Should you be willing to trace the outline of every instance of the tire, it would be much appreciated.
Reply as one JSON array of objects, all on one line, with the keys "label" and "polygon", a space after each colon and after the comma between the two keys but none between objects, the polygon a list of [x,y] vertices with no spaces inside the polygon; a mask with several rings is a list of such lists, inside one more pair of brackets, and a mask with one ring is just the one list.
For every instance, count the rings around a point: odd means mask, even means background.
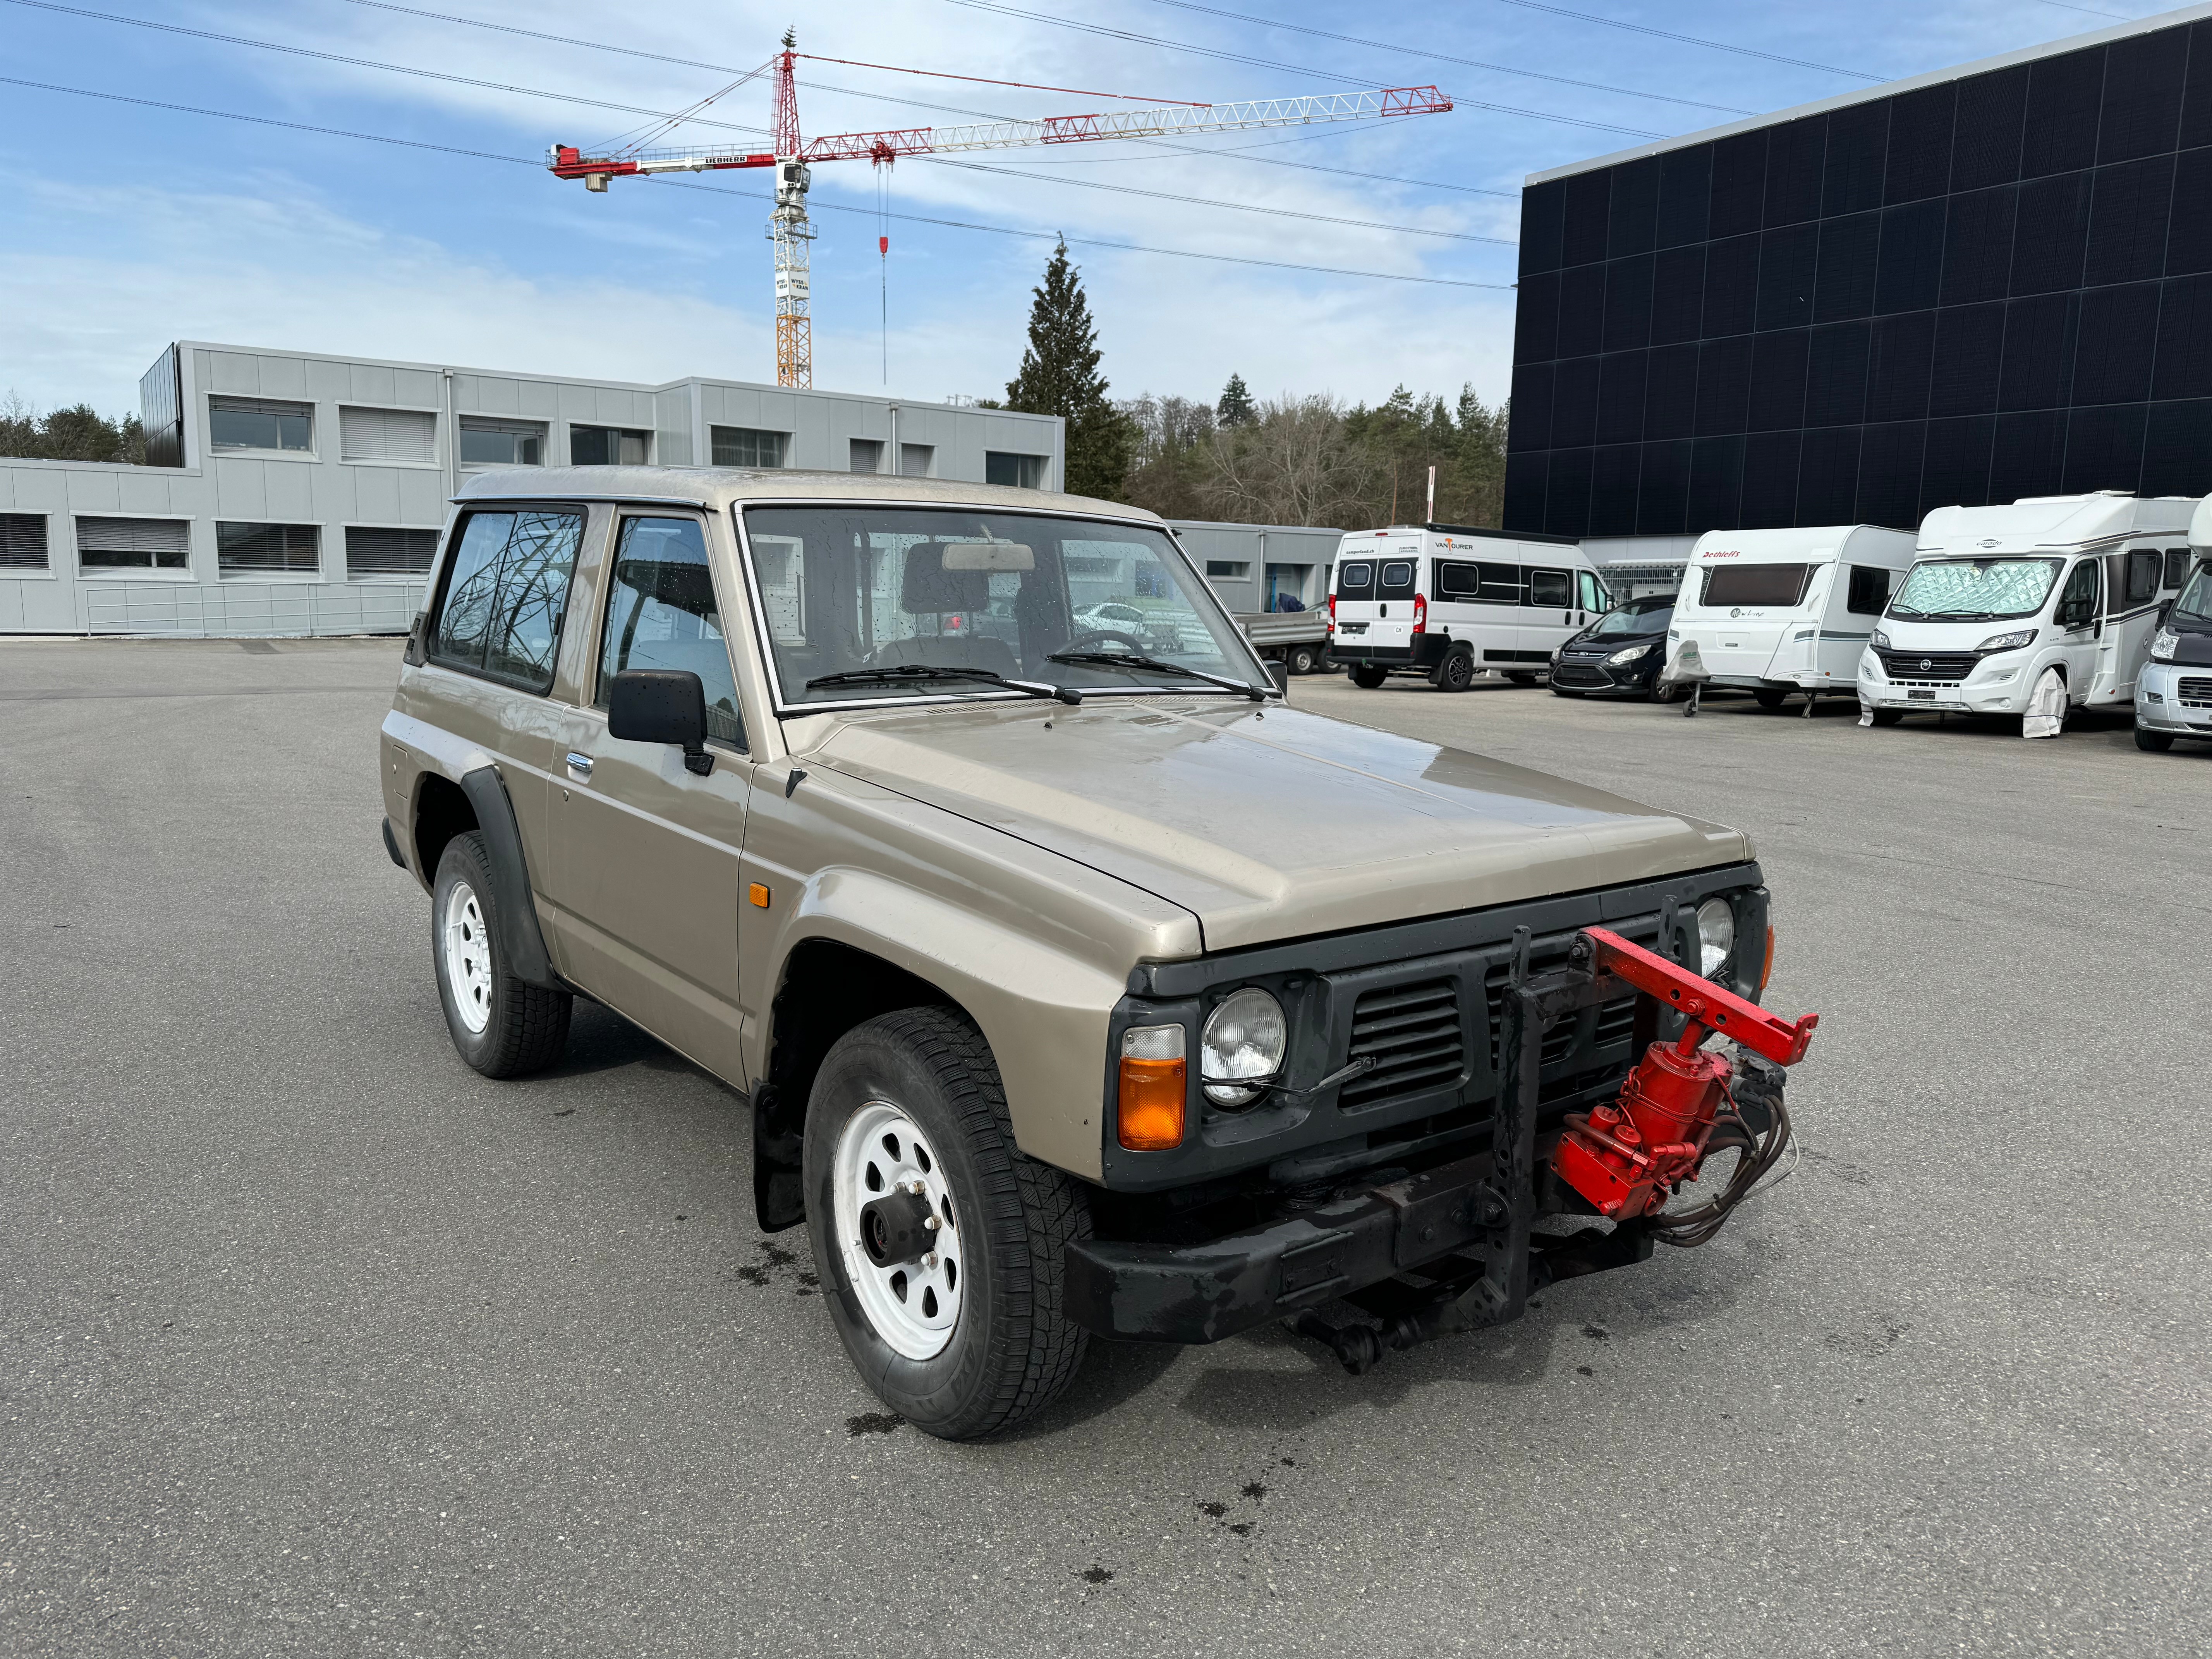
[{"label": "tire", "polygon": [[1777,710],[1784,706],[1790,694],[1786,689],[1763,686],[1755,689],[1753,694],[1758,706],[1765,710]]},{"label": "tire", "polygon": [[1320,654],[1316,648],[1309,645],[1294,646],[1286,653],[1286,660],[1291,674],[1301,676],[1310,675],[1320,668]]},{"label": "tire", "polygon": [[[981,1031],[957,1011],[923,1006],[881,1016],[844,1035],[826,1056],[811,1093],[804,1141],[805,1188],[815,1262],[836,1333],[860,1375],[887,1406],[921,1431],[944,1439],[973,1439],[1006,1429],[1057,1396],[1080,1366],[1088,1335],[1066,1312],[1064,1249],[1091,1232],[1087,1203],[1079,1182],[1017,1151],[999,1073]],[[941,1223],[927,1237],[953,1241],[919,1259],[875,1265],[863,1235],[871,1178],[887,1183],[922,1180],[930,1217]]]},{"label": "tire", "polygon": [[1348,669],[1348,675],[1353,684],[1364,689],[1377,689],[1382,685],[1388,672],[1379,666],[1358,665]]},{"label": "tire", "polygon": [[1876,708],[1871,714],[1871,724],[1877,727],[1891,727],[1900,724],[1905,715],[1905,710],[1895,708]]},{"label": "tire", "polygon": [[1663,684],[1656,677],[1646,691],[1650,701],[1660,704],[1669,704],[1675,701],[1680,694],[1678,687],[1672,684]]},{"label": "tire", "polygon": [[1471,689],[1475,678],[1475,666],[1471,652],[1455,649],[1448,653],[1437,668],[1436,686],[1441,691],[1454,693],[1464,692]]},{"label": "tire", "polygon": [[2136,746],[2141,750],[2155,753],[2167,752],[2172,748],[2173,738],[2171,734],[2152,731],[2137,726],[2134,732]]},{"label": "tire", "polygon": [[1507,671],[1505,677],[1511,684],[1524,687],[1534,686],[1539,682],[1539,674],[1534,672],[1520,671]]},{"label": "tire", "polygon": [[507,1079],[540,1071],[557,1060],[565,1047],[574,1005],[571,993],[529,985],[512,975],[505,958],[489,860],[481,834],[472,831],[449,841],[440,860],[434,888],[431,934],[434,970],[450,1035],[463,1060],[485,1077]]}]

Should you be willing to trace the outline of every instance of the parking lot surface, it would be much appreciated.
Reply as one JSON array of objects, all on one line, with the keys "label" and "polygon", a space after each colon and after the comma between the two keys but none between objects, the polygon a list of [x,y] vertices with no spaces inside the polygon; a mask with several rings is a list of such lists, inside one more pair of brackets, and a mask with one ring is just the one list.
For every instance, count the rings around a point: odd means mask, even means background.
[{"label": "parking lot surface", "polygon": [[1364,1378],[1278,1328],[1192,1351],[1100,1346],[1069,1395],[1011,1439],[950,1446],[890,1423],[848,1366],[812,1285],[803,1235],[756,1232],[742,1101],[611,1013],[580,1004],[566,1064],[526,1084],[487,1082],[453,1054],[430,974],[427,900],[380,847],[374,738],[397,671],[398,642],[0,645],[0,842],[7,851],[0,1088],[0,1650],[16,1655],[734,1654],[2192,1654],[2208,1645],[2208,1206],[2205,825],[2212,821],[2212,748],[2139,755],[2121,717],[2041,744],[1963,723],[1865,731],[1841,702],[1809,721],[1716,699],[1699,717],[1487,684],[1466,696],[1298,679],[1298,706],[1506,758],[1749,829],[1774,893],[1780,957],[1769,1005],[1822,1019],[1791,1092],[1804,1160],[1710,1247],[1548,1290],[1522,1323],[1390,1357]]}]

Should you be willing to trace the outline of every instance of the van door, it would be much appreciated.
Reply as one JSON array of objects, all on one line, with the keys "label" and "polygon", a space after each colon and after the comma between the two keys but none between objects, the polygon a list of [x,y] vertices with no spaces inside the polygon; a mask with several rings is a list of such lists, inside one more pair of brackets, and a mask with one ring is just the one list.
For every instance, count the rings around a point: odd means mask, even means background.
[{"label": "van door", "polygon": [[1330,605],[1331,620],[1330,649],[1356,653],[1364,651],[1371,642],[1369,635],[1376,618],[1375,595],[1379,560],[1372,550],[1362,548],[1357,551],[1340,551],[1333,575]]},{"label": "van door", "polygon": [[[637,513],[618,519],[607,579],[599,661],[586,689],[592,706],[572,712],[564,773],[555,786],[556,901],[573,981],[724,1079],[741,1079],[738,935],[745,906],[738,874],[752,772],[704,521],[685,514]],[[626,669],[678,669],[698,673],[707,696],[710,773],[690,772],[678,747],[613,738],[606,714],[613,675]]]},{"label": "van door", "polygon": [[1576,631],[1577,599],[1574,571],[1565,567],[1522,566],[1522,599],[1516,631],[1517,659],[1525,665],[1547,664],[1554,650]]},{"label": "van door", "polygon": [[2104,631],[2101,579],[2103,561],[2093,555],[2078,560],[2065,576],[2053,615],[2054,624],[2063,631],[2059,656],[2066,669],[2069,702],[2076,705],[2085,702],[2094,684],[2101,635]]},{"label": "van door", "polygon": [[2109,561],[2105,636],[2101,639],[2096,693],[2112,693],[2115,701],[2132,700],[2136,681],[2148,658],[2148,644],[2159,624],[2165,553],[2158,548],[2133,548]]},{"label": "van door", "polygon": [[1376,575],[1374,619],[1368,635],[1370,647],[1390,659],[1411,658],[1414,605],[1422,562],[1415,548],[1401,544],[1386,547],[1379,556]]}]

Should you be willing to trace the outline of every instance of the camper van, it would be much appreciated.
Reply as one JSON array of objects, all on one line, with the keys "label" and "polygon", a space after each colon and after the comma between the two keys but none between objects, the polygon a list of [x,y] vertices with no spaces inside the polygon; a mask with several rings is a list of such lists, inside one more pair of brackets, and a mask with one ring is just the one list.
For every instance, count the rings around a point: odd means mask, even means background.
[{"label": "camper van", "polygon": [[1530,685],[1548,668],[1555,648],[1610,606],[1611,599],[1595,568],[1572,539],[1434,523],[1346,533],[1338,547],[1329,599],[1328,657],[1363,688],[1378,688],[1390,674],[1420,674],[1443,690],[1464,690],[1486,671]]},{"label": "camper van", "polygon": [[1890,726],[1913,710],[2030,717],[2036,701],[2060,724],[2069,708],[2131,705],[2163,604],[2178,591],[2189,567],[2187,533],[2197,501],[2180,497],[2147,499],[2109,492],[2021,499],[2008,506],[1937,508],[1923,520],[1916,563],[1891,602],[1860,662],[1857,692],[1871,724]]},{"label": "camper van", "polygon": [[1861,526],[1707,532],[1698,540],[1688,562],[1668,634],[1668,657],[1674,672],[1685,663],[1700,665],[1705,684],[1750,690],[1763,708],[1779,708],[1794,691],[1813,697],[1856,688],[1859,659],[1897,581],[1912,563],[1915,543],[1910,532]]}]

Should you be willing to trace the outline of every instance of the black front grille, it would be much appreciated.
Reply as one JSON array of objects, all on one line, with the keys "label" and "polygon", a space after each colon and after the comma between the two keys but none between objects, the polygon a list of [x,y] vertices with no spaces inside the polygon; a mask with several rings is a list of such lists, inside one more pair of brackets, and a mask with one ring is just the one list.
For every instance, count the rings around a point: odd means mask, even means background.
[{"label": "black front grille", "polygon": [[2202,706],[2212,702],[2212,678],[2186,677],[2178,682],[2178,696],[2185,705]]},{"label": "black front grille", "polygon": [[1355,1004],[1349,1059],[1374,1056],[1374,1067],[1341,1087],[1338,1098],[1339,1109],[1351,1109],[1366,1103],[1452,1085],[1466,1067],[1462,1023],[1455,981],[1441,979],[1366,992]]},{"label": "black front grille", "polygon": [[1877,652],[1888,679],[1910,682],[1956,682],[1966,678],[1980,659],[1972,653],[1915,653],[1909,651]]},{"label": "black front grille", "polygon": [[1589,665],[1562,661],[1553,671],[1553,678],[1554,684],[1567,686],[1608,687],[1612,683],[1609,676],[1601,669]]}]

